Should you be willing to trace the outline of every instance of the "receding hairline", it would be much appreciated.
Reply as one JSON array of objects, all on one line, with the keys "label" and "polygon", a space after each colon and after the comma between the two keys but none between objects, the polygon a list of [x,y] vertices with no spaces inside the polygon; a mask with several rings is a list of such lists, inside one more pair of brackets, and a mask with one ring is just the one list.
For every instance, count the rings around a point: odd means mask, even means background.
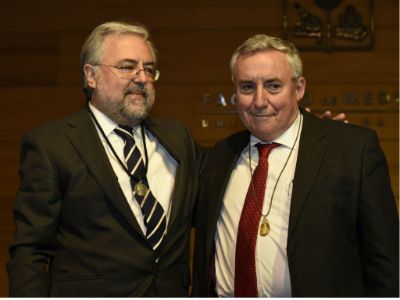
[{"label": "receding hairline", "polygon": [[236,57],[235,62],[233,66],[231,66],[231,74],[233,82],[237,81],[236,80],[235,75],[236,74],[239,63],[245,59],[255,56],[259,54],[273,53],[277,53],[278,55],[282,55],[286,60],[286,62],[293,77],[293,69],[289,61],[289,55],[287,52],[279,50],[280,49],[270,48],[266,48],[264,49],[258,49],[241,54]]},{"label": "receding hairline", "polygon": [[276,37],[263,34],[257,34],[252,36],[243,42],[234,52],[229,63],[232,77],[233,81],[235,81],[234,77],[234,73],[236,69],[236,65],[238,60],[243,57],[247,57],[255,55],[258,53],[270,50],[280,52],[286,54],[286,58],[292,71],[293,78],[298,79],[302,74],[302,61],[298,51],[294,44],[289,41]]},{"label": "receding hairline", "polygon": [[129,32],[111,32],[103,36],[103,38],[100,49],[99,54],[100,58],[102,56],[106,47],[112,47],[113,45],[113,40],[117,40],[122,37],[130,36],[135,37],[139,40],[142,40],[147,47],[153,58],[153,61],[156,62],[157,58],[151,43],[145,36],[139,33]]}]

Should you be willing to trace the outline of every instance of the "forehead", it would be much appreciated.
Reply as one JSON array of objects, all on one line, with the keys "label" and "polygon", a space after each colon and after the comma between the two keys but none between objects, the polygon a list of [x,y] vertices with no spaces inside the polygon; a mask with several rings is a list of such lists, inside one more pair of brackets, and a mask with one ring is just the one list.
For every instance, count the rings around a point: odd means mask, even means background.
[{"label": "forehead", "polygon": [[261,78],[265,79],[270,78],[291,78],[292,71],[288,62],[286,53],[281,52],[276,50],[267,50],[242,56],[238,59],[236,64],[235,73],[237,79],[243,79],[248,80]]},{"label": "forehead", "polygon": [[150,47],[145,39],[138,35],[132,34],[122,34],[120,35],[114,34],[108,36],[104,39],[102,53],[102,61],[111,60],[118,61],[122,60],[127,59],[135,60],[139,62],[146,62],[155,61]]}]

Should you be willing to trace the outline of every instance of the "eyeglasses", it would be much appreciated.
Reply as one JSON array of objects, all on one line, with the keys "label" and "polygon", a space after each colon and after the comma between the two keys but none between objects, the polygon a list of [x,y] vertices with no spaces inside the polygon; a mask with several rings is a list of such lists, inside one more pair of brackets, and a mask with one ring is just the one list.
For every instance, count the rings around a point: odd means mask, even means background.
[{"label": "eyeglasses", "polygon": [[137,65],[132,65],[120,66],[101,64],[94,64],[94,66],[102,66],[117,69],[119,74],[121,78],[131,79],[133,78],[137,78],[142,70],[149,81],[153,82],[158,80],[160,76],[160,71],[154,68],[154,66],[146,66],[143,68],[141,68]]}]

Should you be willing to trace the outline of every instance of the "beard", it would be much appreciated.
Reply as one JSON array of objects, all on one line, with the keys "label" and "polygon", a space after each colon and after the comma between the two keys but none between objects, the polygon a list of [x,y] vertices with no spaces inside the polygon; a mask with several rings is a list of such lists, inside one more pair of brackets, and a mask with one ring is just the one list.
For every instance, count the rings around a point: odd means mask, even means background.
[{"label": "beard", "polygon": [[146,88],[142,87],[136,87],[127,89],[124,93],[123,100],[116,103],[116,108],[118,113],[125,118],[130,126],[133,124],[137,125],[137,124],[142,122],[149,114],[153,105],[155,96],[153,91],[151,94]]},{"label": "beard", "polygon": [[107,116],[120,125],[135,126],[139,125],[143,120],[147,118],[154,103],[155,93],[153,89],[150,90],[145,87],[136,84],[135,86],[126,88],[120,97],[116,96],[115,93],[105,90],[99,89],[93,102],[94,105]]}]

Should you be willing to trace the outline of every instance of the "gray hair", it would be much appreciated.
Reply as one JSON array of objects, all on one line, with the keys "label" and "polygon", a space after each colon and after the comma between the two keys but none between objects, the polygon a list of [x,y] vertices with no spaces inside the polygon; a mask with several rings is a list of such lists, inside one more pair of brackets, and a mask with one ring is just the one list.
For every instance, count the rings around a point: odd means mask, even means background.
[{"label": "gray hair", "polygon": [[90,100],[92,92],[90,87],[88,85],[85,73],[83,67],[86,64],[94,65],[100,63],[100,61],[103,49],[103,44],[106,37],[110,35],[118,35],[133,34],[142,37],[149,45],[155,61],[156,61],[156,50],[150,39],[150,35],[146,27],[140,24],[132,24],[121,22],[107,22],[95,27],[82,46],[80,57],[80,66],[82,74],[83,86],[83,90],[87,100]]},{"label": "gray hair", "polygon": [[291,42],[283,40],[279,38],[270,36],[263,34],[258,34],[253,36],[248,39],[236,49],[232,56],[230,63],[230,67],[233,81],[235,81],[234,74],[235,69],[238,59],[243,56],[252,55],[256,53],[268,50],[276,50],[281,52],[286,53],[287,58],[290,66],[292,70],[292,79],[296,80],[302,76],[303,69],[302,65],[302,61],[300,57],[299,53],[296,47]]}]

